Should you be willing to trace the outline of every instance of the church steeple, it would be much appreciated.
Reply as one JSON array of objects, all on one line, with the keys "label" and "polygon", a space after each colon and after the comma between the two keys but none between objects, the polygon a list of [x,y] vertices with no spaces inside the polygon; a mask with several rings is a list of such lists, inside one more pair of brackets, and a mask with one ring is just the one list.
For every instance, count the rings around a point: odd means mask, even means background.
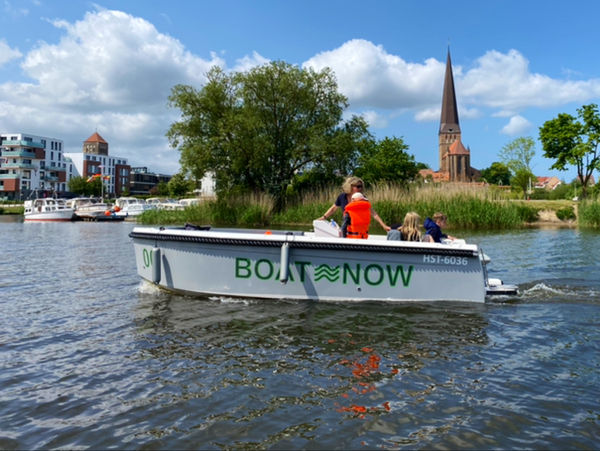
[{"label": "church steeple", "polygon": [[450,52],[448,47],[446,67],[442,98],[441,115],[439,134],[439,160],[441,172],[449,173],[450,180],[454,182],[457,178],[456,170],[456,159],[449,150],[453,143],[461,140],[461,132],[459,124],[456,96],[454,84]]},{"label": "church steeple", "polygon": [[443,91],[441,113],[440,128],[439,133],[450,133],[455,134],[460,133],[460,129],[454,84],[451,60],[449,48],[448,49],[447,58]]}]

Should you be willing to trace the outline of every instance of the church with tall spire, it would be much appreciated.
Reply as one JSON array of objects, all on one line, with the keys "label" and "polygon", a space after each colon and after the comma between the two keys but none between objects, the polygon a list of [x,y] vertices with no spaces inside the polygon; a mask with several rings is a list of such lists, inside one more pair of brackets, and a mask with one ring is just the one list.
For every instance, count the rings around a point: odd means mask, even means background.
[{"label": "church with tall spire", "polygon": [[470,150],[464,146],[461,139],[461,134],[451,60],[450,51],[448,48],[442,98],[440,124],[438,136],[439,166],[439,170],[436,172],[425,170],[421,172],[423,176],[432,176],[434,181],[460,182],[472,182],[478,172],[470,166]]}]

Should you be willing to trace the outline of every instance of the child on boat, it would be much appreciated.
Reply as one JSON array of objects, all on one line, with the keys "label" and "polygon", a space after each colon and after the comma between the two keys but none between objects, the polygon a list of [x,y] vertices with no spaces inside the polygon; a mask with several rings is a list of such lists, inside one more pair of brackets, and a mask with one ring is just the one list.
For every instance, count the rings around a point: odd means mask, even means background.
[{"label": "child on boat", "polygon": [[371,212],[372,208],[370,202],[362,193],[358,192],[351,195],[351,202],[344,208],[344,219],[342,225],[342,236],[348,238],[364,239],[368,238],[368,231],[371,220]]},{"label": "child on boat", "polygon": [[442,232],[442,227],[445,227],[447,224],[447,217],[444,213],[440,212],[436,212],[432,218],[427,217],[424,223],[424,227],[426,232],[423,238],[423,242],[434,242],[441,243],[442,238],[453,240],[455,240],[455,237],[446,234]]},{"label": "child on boat", "polygon": [[421,241],[421,233],[419,229],[420,217],[417,212],[408,212],[405,216],[402,224],[393,226],[394,228],[388,232],[387,239],[390,240],[415,241]]}]

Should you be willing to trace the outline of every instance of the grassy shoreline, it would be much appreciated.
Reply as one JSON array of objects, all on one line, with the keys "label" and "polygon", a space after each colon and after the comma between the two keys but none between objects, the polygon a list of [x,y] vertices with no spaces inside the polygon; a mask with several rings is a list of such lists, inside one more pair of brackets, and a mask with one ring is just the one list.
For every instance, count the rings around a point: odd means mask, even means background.
[{"label": "grassy shoreline", "polygon": [[[447,230],[496,230],[543,226],[600,228],[600,201],[575,202],[568,200],[524,200],[508,199],[506,193],[493,187],[466,185],[423,186],[407,190],[397,185],[385,184],[372,187],[366,193],[375,209],[387,224],[400,223],[408,211],[416,211],[423,220],[437,211],[445,212],[449,218]],[[291,202],[283,212],[273,212],[273,199],[265,194],[245,195],[216,200],[208,200],[198,205],[178,211],[150,210],[139,217],[138,223],[149,225],[181,225],[186,223],[249,228],[288,227],[311,228],[313,219],[323,216],[340,192],[337,186],[303,195],[297,202]],[[0,214],[23,215],[23,204],[0,204]],[[384,233],[375,220],[372,224],[372,233]],[[338,210],[332,218],[341,224],[343,214]]]},{"label": "grassy shoreline", "polygon": [[[442,211],[449,216],[448,230],[497,230],[529,227],[533,225],[553,224],[565,227],[583,226],[600,228],[600,208],[593,207],[597,202],[578,203],[565,200],[552,201],[520,200],[508,200],[499,191],[485,187],[456,186],[426,187],[410,190],[391,185],[376,186],[367,194],[375,209],[387,224],[400,223],[407,211],[416,211],[423,220],[437,211]],[[208,201],[181,211],[147,211],[137,221],[147,225],[161,225],[190,223],[255,228],[290,226],[308,227],[329,208],[339,193],[339,189],[332,188],[304,196],[301,201],[291,204],[282,212],[273,213],[273,202],[268,195],[247,195],[225,200]],[[383,233],[381,227],[373,221],[372,233]],[[342,215],[339,209],[332,218],[341,224]]]}]

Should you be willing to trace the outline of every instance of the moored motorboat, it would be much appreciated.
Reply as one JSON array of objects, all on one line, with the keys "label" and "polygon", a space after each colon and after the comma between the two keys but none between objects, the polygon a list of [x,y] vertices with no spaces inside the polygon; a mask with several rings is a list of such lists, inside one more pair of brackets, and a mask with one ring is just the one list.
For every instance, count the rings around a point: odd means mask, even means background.
[{"label": "moored motorboat", "polygon": [[128,218],[129,217],[135,217],[141,215],[145,211],[152,208],[152,207],[147,206],[144,200],[133,197],[121,197],[116,199],[115,204],[115,211],[116,216]]},{"label": "moored motorboat", "polygon": [[[489,286],[483,253],[478,246],[460,241],[452,244],[388,241],[385,236],[371,236],[365,240],[353,240],[330,235],[322,224],[316,222],[314,232],[261,231],[243,230],[220,230],[207,227],[165,228],[135,227],[130,235],[133,240],[138,275],[162,288],[183,293],[255,298],[317,300],[324,301],[451,301],[484,302]],[[505,294],[517,292],[515,286],[505,286]]]},{"label": "moored motorboat", "polygon": [[24,219],[26,222],[39,221],[71,221],[74,212],[73,208],[68,207],[65,200],[58,198],[49,197],[45,198],[38,198],[30,200],[26,200],[24,203]]},{"label": "moored motorboat", "polygon": [[96,221],[119,220],[123,221],[124,217],[118,217],[113,207],[99,199],[94,198],[78,197],[79,198],[74,198],[67,201],[68,206],[74,209],[73,220]]}]

